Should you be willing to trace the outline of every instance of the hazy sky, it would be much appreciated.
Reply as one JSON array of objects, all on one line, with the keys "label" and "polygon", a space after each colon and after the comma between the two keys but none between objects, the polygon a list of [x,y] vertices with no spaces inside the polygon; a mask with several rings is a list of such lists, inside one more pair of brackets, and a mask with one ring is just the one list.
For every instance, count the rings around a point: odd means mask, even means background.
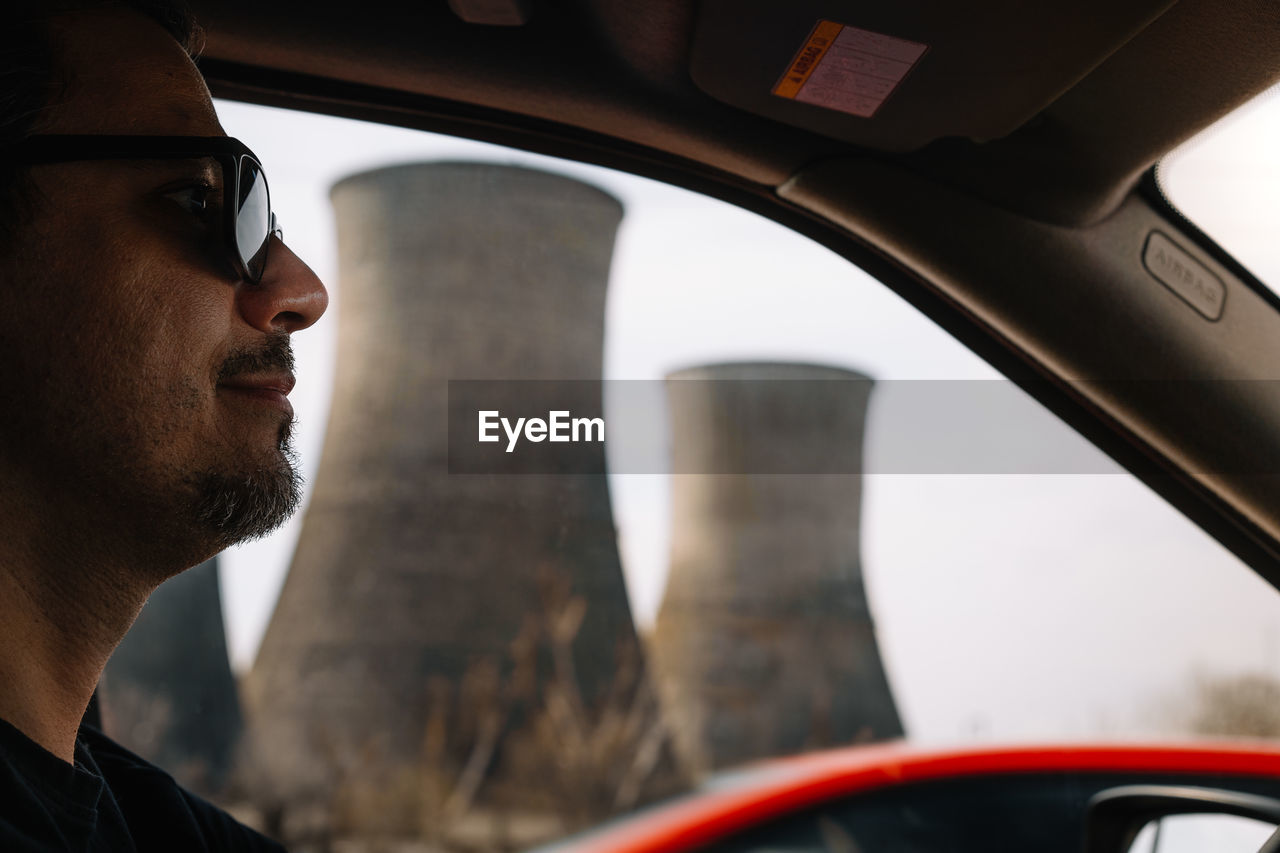
[{"label": "hazy sky", "polygon": [[[1264,671],[1280,676],[1280,595],[1127,474],[1066,476],[866,476],[864,483],[862,563],[886,666],[910,734],[924,740],[1082,736],[1167,730],[1194,673]],[[334,328],[342,302],[328,189],[339,177],[390,163],[458,159],[520,163],[578,177],[617,195],[625,207],[609,284],[603,373],[609,378],[658,379],[675,368],[724,360],[809,361],[851,368],[882,379],[995,379],[999,375],[884,287],[830,252],[753,214],[645,179],[486,145],[375,125],[221,102],[222,123],[263,158],[288,242],[330,286],[332,311],[315,329],[296,335],[300,382],[293,394],[304,473],[313,475],[323,437],[334,357]],[[1266,280],[1280,281],[1275,200],[1280,197],[1280,97],[1176,159],[1167,176],[1175,200]],[[631,603],[641,624],[650,623],[662,596],[669,537],[668,478],[638,475],[609,478]],[[287,568],[301,515],[275,537],[230,551],[223,560],[224,601],[233,661],[239,669],[249,666]],[[866,439],[871,453],[885,426],[873,396]],[[1219,193],[1253,189],[1260,202],[1224,201]]]}]

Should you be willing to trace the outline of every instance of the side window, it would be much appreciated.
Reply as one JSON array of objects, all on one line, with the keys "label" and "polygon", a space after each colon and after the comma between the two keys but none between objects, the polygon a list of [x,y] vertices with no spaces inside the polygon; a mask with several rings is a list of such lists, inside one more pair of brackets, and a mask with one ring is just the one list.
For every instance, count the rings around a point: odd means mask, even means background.
[{"label": "side window", "polygon": [[1275,734],[1280,728],[1280,618],[1273,590],[1218,545],[887,288],[833,253],[774,223],[708,197],[626,174],[473,142],[333,118],[222,102],[222,122],[262,157],[288,243],[331,288],[331,316],[297,337],[296,446],[309,486],[303,511],[275,536],[230,551],[159,589],[109,667],[100,693],[108,732],[293,847],[395,838],[455,849],[514,849],[548,841],[695,786],[720,771],[762,758],[895,738],[931,743],[1083,740]]}]

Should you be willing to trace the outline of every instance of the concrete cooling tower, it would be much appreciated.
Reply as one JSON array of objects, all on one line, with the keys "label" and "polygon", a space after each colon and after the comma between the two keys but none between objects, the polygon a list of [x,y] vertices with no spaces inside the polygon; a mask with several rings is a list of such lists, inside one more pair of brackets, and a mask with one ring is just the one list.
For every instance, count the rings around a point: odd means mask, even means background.
[{"label": "concrete cooling tower", "polygon": [[[477,726],[486,709],[461,707],[446,719],[431,716],[441,685],[457,698],[471,672],[496,667],[506,681],[490,685],[488,705],[507,707],[513,691],[513,644],[527,627],[565,616],[558,609],[576,597],[587,604],[579,628],[571,632],[573,680],[588,711],[612,688],[619,648],[637,643],[622,574],[605,477],[448,473],[447,380],[601,379],[605,298],[613,241],[623,212],[619,201],[594,187],[557,175],[507,166],[449,162],[380,168],[342,180],[334,188],[340,267],[337,373],[325,446],[294,560],[246,687],[262,772],[283,792],[330,786],[368,767],[407,767],[422,762],[432,718],[453,734]],[[545,648],[537,661],[543,685],[552,668]]]},{"label": "concrete cooling tower", "polygon": [[[871,380],[857,373],[823,366],[743,363],[692,368],[671,374],[667,384],[672,426],[673,468],[673,476],[673,521],[670,574],[652,640],[652,665],[662,690],[665,714],[682,758],[703,771],[810,748],[900,736],[903,730],[880,658],[860,565],[861,451]],[[822,474],[828,453],[837,474]]]}]

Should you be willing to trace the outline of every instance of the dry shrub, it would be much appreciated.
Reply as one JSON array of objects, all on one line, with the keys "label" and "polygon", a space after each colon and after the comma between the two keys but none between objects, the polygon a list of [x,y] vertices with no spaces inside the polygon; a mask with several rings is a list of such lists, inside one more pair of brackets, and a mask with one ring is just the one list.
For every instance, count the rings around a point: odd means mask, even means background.
[{"label": "dry shrub", "polygon": [[517,850],[595,823],[687,786],[677,771],[655,696],[635,642],[618,645],[614,676],[604,696],[593,702],[585,701],[574,663],[573,648],[589,604],[552,570],[546,570],[540,587],[539,606],[527,616],[504,661],[482,658],[471,661],[457,684],[441,676],[430,680],[418,760],[412,763],[371,745],[358,760],[332,761],[338,783],[329,805],[331,843],[384,846],[393,838],[421,840],[425,849],[445,851]]},{"label": "dry shrub", "polygon": [[1280,737],[1280,681],[1270,676],[1256,673],[1231,676],[1200,676],[1195,679],[1193,690],[1193,704],[1190,716],[1190,730],[1198,735],[1273,738]]}]

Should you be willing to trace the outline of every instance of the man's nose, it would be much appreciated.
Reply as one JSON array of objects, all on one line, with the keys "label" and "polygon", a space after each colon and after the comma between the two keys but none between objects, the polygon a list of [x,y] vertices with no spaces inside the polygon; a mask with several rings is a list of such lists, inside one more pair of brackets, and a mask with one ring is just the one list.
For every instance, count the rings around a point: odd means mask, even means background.
[{"label": "man's nose", "polygon": [[294,332],[307,328],[319,319],[328,306],[328,294],[323,284],[310,268],[280,240],[273,235],[263,276],[257,285],[241,284],[237,297],[240,312],[248,324],[264,332]]}]

